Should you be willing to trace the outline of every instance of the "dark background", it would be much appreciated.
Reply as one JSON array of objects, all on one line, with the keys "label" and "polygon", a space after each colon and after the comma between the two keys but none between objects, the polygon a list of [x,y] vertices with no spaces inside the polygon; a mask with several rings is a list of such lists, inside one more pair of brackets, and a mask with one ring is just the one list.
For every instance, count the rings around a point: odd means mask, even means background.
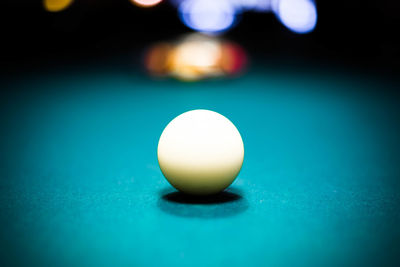
[{"label": "dark background", "polygon": [[[72,6],[61,12],[55,13],[46,12],[43,8],[42,1],[22,0],[24,1],[8,1],[2,4],[0,16],[1,38],[1,60],[3,71],[12,71],[80,60],[98,60],[105,57],[123,55],[128,52],[139,55],[144,48],[153,42],[172,39],[191,30],[185,27],[178,18],[176,9],[166,0],[157,6],[150,8],[142,8],[135,6],[128,0],[76,0]],[[400,16],[400,4],[396,1],[387,0],[377,1],[317,1],[318,19],[316,30],[309,34],[301,35],[293,33],[284,27],[272,13],[263,13],[247,12],[242,15],[239,23],[223,36],[242,44],[252,57],[264,60],[278,59],[283,60],[304,60],[335,65],[343,65],[397,75],[400,64],[399,42],[397,40],[399,34]]]}]

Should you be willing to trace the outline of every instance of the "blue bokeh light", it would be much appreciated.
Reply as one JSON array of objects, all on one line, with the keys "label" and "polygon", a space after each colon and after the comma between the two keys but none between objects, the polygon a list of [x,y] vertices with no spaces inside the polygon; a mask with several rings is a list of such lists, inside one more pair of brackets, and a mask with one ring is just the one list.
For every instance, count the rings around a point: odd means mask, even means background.
[{"label": "blue bokeh light", "polygon": [[200,32],[209,33],[218,33],[226,31],[231,28],[234,24],[236,19],[236,13],[234,8],[229,0],[186,0],[181,3],[178,8],[181,19],[186,26]]},{"label": "blue bokeh light", "polygon": [[241,13],[249,11],[258,12],[274,12],[282,24],[294,33],[303,34],[308,33],[313,31],[317,23],[317,10],[314,0],[170,0],[173,4],[177,6],[181,21],[188,27],[196,31],[215,34],[222,33],[232,28],[236,23],[237,19]]},{"label": "blue bokeh light", "polygon": [[273,4],[273,9],[275,13],[279,19],[287,28],[296,33],[301,33],[299,34],[308,33],[313,31],[316,25],[317,21],[317,12],[315,4],[312,0],[278,0]]},{"label": "blue bokeh light", "polygon": [[231,4],[235,7],[236,12],[250,11],[261,12],[265,12],[270,11],[271,7],[271,1],[273,0],[229,0]]}]

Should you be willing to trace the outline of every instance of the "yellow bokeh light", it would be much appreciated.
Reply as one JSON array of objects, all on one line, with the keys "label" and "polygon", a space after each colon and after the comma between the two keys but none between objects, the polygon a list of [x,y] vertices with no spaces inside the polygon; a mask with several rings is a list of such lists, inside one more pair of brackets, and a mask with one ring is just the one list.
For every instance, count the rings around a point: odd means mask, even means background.
[{"label": "yellow bokeh light", "polygon": [[46,10],[50,12],[59,12],[64,10],[71,5],[74,1],[75,0],[43,0],[43,5],[45,9]]},{"label": "yellow bokeh light", "polygon": [[217,40],[198,35],[193,35],[185,39],[181,43],[177,45],[171,54],[171,70],[174,75],[185,80],[194,80],[202,78],[206,76],[217,76],[221,74],[217,64],[221,56],[220,42]]}]

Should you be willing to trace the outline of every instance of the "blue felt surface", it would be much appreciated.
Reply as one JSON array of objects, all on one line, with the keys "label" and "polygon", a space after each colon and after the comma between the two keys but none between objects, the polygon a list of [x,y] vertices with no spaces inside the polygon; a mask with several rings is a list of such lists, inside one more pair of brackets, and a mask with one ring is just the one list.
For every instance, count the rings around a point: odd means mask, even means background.
[{"label": "blue felt surface", "polygon": [[[257,69],[238,79],[210,81],[199,83],[181,83],[169,80],[153,81],[137,75],[114,71],[57,74],[36,76],[8,84],[9,92],[4,99],[1,137],[2,159],[0,190],[2,263],[36,266],[283,266],[352,266],[390,264],[399,264],[400,217],[399,170],[400,148],[398,96],[381,91],[382,83],[336,75],[304,75]],[[229,191],[240,196],[237,200],[212,204],[186,204],[166,200],[163,196],[174,191],[162,176],[157,164],[156,149],[159,136],[168,122],[180,113],[197,108],[211,109],[225,115],[237,126],[243,137],[245,146],[245,160],[242,171]]]}]

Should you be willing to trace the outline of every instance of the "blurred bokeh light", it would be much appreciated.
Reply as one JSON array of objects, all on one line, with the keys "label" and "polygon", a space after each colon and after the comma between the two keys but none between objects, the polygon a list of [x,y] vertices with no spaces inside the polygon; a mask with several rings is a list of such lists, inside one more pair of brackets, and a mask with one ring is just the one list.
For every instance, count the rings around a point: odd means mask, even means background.
[{"label": "blurred bokeh light", "polygon": [[218,39],[197,34],[193,35],[190,35],[177,44],[171,55],[171,74],[183,80],[197,80],[204,77],[215,76],[221,75],[220,69],[218,67],[218,62],[221,56],[221,50],[220,43]]},{"label": "blurred bokeh light", "polygon": [[225,32],[231,29],[235,24],[237,20],[237,15],[246,12],[261,12],[265,13],[273,11],[286,28],[295,33],[303,34],[311,32],[315,28],[317,21],[317,10],[314,0],[217,0],[171,0],[171,3],[177,7],[182,22],[188,27],[196,31],[215,34]]},{"label": "blurred bokeh light", "polygon": [[164,43],[158,43],[149,48],[145,55],[145,65],[147,69],[152,75],[157,76],[163,76],[168,74],[169,70],[169,56],[171,51],[173,47],[172,45],[166,42],[162,42]]},{"label": "blurred bokeh light", "polygon": [[220,65],[223,71],[224,72],[229,75],[237,75],[241,73],[244,69],[248,63],[248,60],[247,55],[244,49],[239,45],[235,43],[231,42],[224,42],[222,45],[222,53]]},{"label": "blurred bokeh light", "polygon": [[236,16],[235,10],[229,0],[185,0],[187,1],[182,1],[178,8],[179,10],[180,17],[183,23],[190,28],[200,32],[209,33],[218,33],[226,31],[230,29],[234,24]]},{"label": "blurred bokeh light", "polygon": [[237,12],[248,11],[266,12],[270,10],[271,8],[271,1],[274,1],[272,0],[230,0],[232,4]]},{"label": "blurred bokeh light", "polygon": [[75,0],[43,0],[43,5],[46,11],[51,12],[59,12],[64,10],[70,6],[74,1]]},{"label": "blurred bokeh light", "polygon": [[156,5],[160,3],[161,2],[163,1],[161,0],[130,0],[132,3],[138,6],[143,7],[151,7]]},{"label": "blurred bokeh light", "polygon": [[312,0],[277,0],[274,6],[274,11],[277,16],[282,23],[289,29],[294,32],[302,34],[311,32],[315,28],[317,21],[317,12],[315,4]]},{"label": "blurred bokeh light", "polygon": [[195,81],[208,78],[216,77],[237,75],[242,72],[247,63],[247,55],[244,49],[239,45],[233,42],[225,41],[215,37],[197,33],[186,35],[186,36],[174,42],[169,43],[165,42],[154,45],[146,52],[144,64],[150,75],[158,77],[161,76],[171,76],[184,81]]}]

